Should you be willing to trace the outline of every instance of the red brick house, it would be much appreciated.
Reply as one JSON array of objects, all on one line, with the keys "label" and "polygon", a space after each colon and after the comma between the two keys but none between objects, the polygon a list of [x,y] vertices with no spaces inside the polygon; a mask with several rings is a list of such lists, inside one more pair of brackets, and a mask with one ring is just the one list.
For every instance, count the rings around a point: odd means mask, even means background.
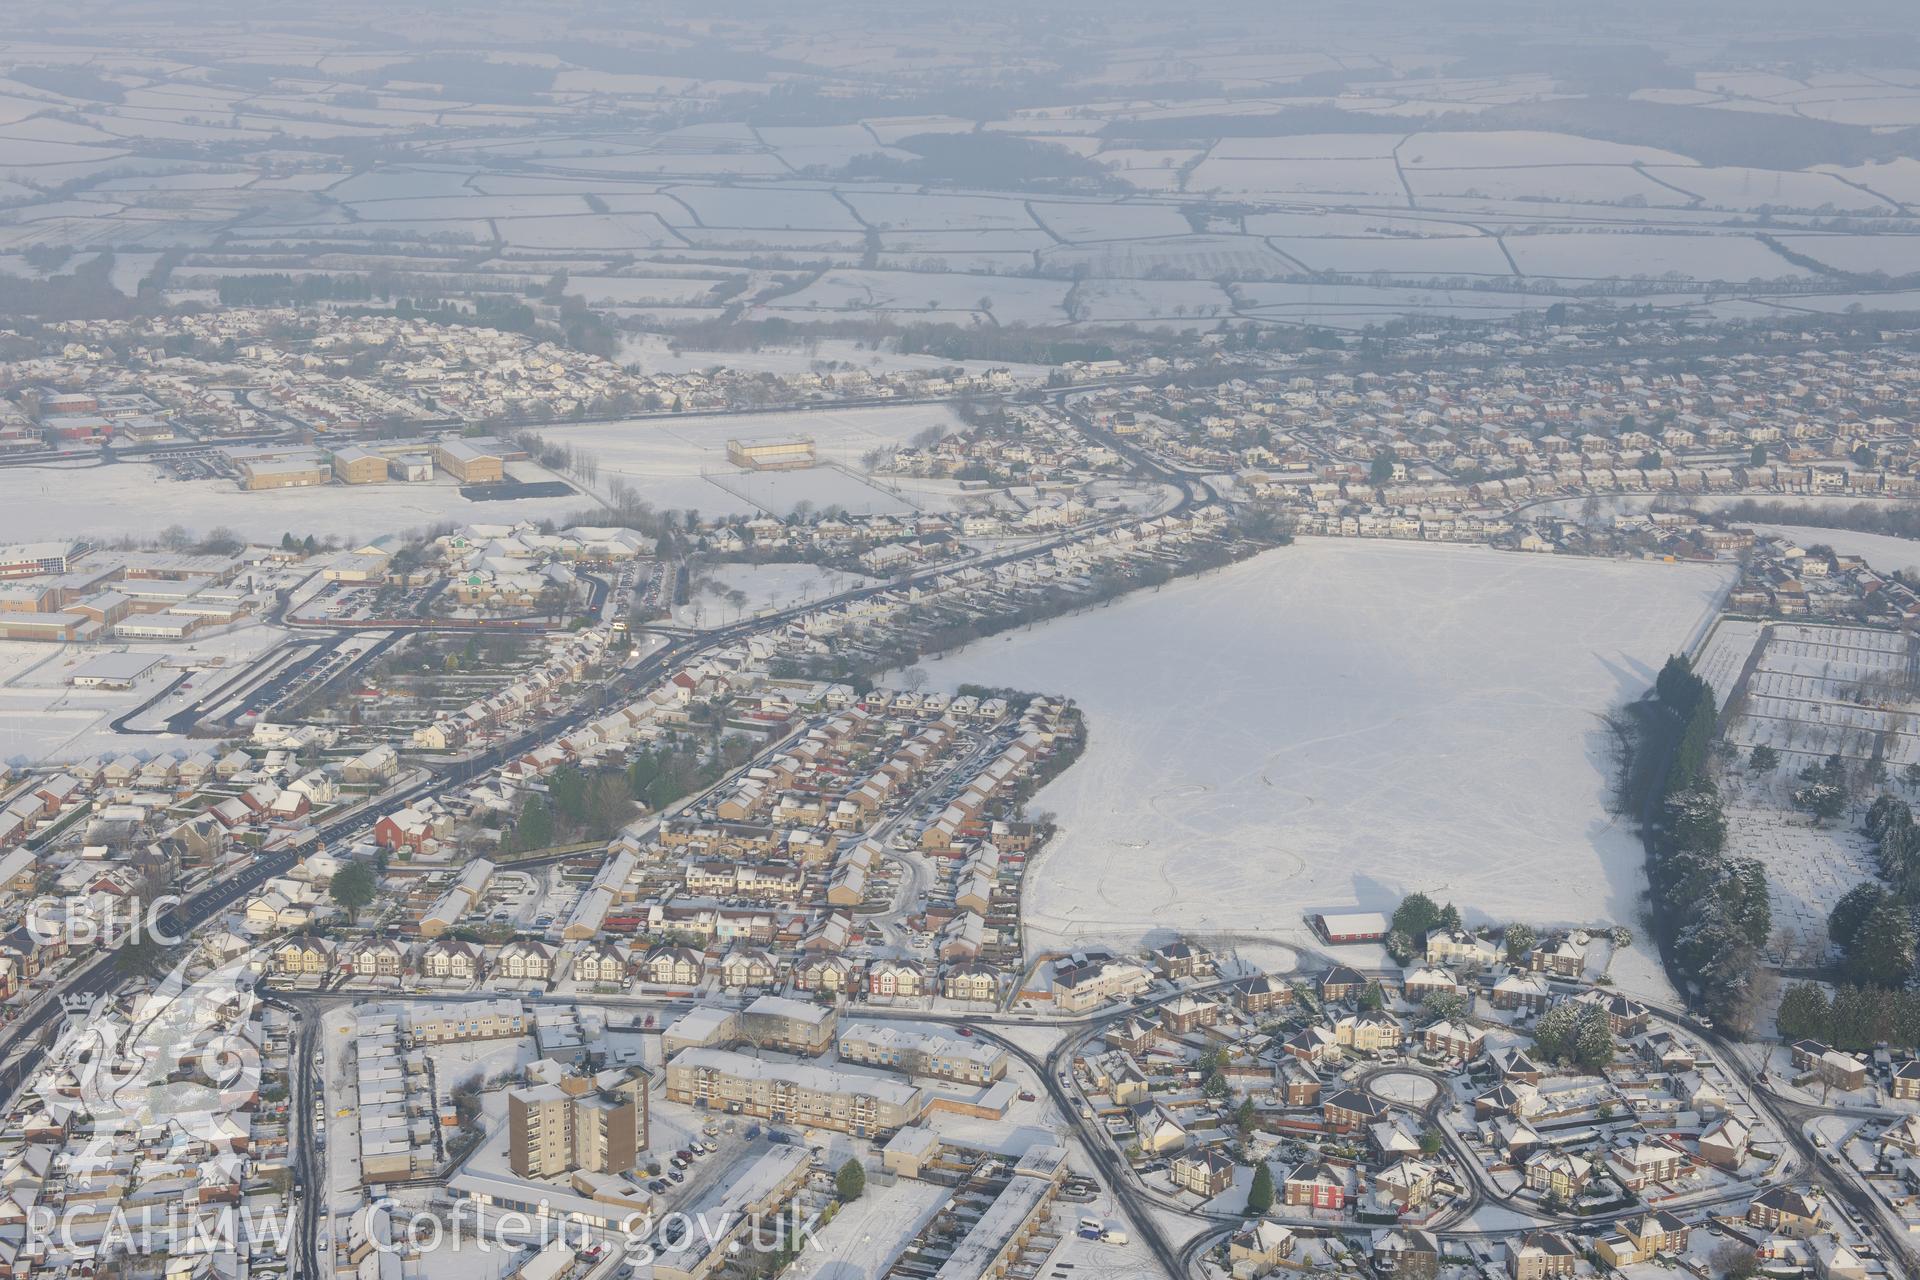
[{"label": "red brick house", "polygon": [[1348,1196],[1348,1177],[1324,1162],[1307,1161],[1287,1174],[1284,1185],[1284,1203],[1290,1207],[1337,1211],[1344,1209]]}]

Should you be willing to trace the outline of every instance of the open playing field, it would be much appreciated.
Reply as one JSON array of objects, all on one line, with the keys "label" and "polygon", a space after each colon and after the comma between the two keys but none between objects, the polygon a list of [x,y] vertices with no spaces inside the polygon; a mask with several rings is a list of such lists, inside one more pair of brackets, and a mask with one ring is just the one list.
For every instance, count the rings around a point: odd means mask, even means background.
[{"label": "open playing field", "polygon": [[943,687],[969,680],[1073,696],[1089,716],[1087,754],[1033,803],[1058,815],[1062,834],[1028,877],[1027,922],[1036,938],[1133,941],[1160,930],[1298,938],[1303,913],[1347,907],[1388,908],[1416,888],[1455,902],[1470,919],[1631,923],[1643,875],[1639,841],[1606,810],[1612,765],[1603,713],[1646,690],[1662,660],[1697,637],[1730,579],[1730,568],[1568,560],[1407,543],[1308,541],[1227,570],[977,646],[925,666]]}]

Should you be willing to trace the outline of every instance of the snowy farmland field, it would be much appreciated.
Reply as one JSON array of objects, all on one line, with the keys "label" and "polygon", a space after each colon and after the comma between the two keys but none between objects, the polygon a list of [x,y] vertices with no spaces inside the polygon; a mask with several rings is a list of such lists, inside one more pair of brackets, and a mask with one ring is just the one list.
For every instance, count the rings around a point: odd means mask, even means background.
[{"label": "snowy farmland field", "polygon": [[1805,276],[1810,273],[1777,255],[1757,238],[1738,235],[1695,235],[1652,233],[1575,232],[1507,236],[1504,242],[1521,269],[1527,275],[1586,279],[1656,277],[1672,274],[1690,279],[1737,281]]},{"label": "snowy farmland field", "polygon": [[1003,323],[1058,324],[1064,317],[1063,304],[1072,286],[1067,281],[1024,278],[929,274],[864,270],[831,270],[796,293],[780,298],[767,312],[802,322],[820,312],[899,311],[952,320],[952,314],[936,317],[936,313],[962,312],[962,324],[981,314],[980,301],[987,298],[993,315]]},{"label": "snowy farmland field", "polygon": [[899,230],[957,230],[1031,229],[1035,225],[1022,200],[995,197],[874,192],[855,189],[843,195],[866,225]]},{"label": "snowy farmland field", "polygon": [[1391,158],[1280,160],[1252,158],[1209,158],[1196,166],[1187,184],[1189,190],[1273,194],[1328,193],[1372,196],[1396,203],[1404,202],[1405,196],[1399,169]]},{"label": "snowy farmland field", "polygon": [[1274,237],[1268,243],[1313,270],[1358,274],[1381,272],[1396,276],[1426,279],[1468,275],[1512,275],[1512,268],[1494,237],[1447,236],[1415,238],[1377,237],[1340,238]]},{"label": "snowy farmland field", "polygon": [[1542,131],[1494,131],[1481,133],[1441,132],[1412,134],[1399,144],[1396,154],[1408,168],[1532,167],[1557,165],[1624,166],[1636,163],[1691,166],[1695,163],[1689,157],[1650,147]]},{"label": "snowy farmland field", "polygon": [[1035,202],[1031,210],[1046,228],[1063,240],[1076,241],[1177,236],[1186,234],[1190,229],[1185,218],[1175,208],[1149,205],[1103,205],[1087,203],[1051,204]]},{"label": "snowy farmland field", "polygon": [[1455,902],[1471,920],[1631,922],[1643,880],[1640,844],[1606,809],[1613,768],[1604,713],[1645,691],[1663,659],[1699,638],[1731,578],[1729,568],[1522,557],[1483,549],[1313,540],[1098,610],[970,647],[924,666],[942,687],[977,681],[1073,696],[1087,713],[1091,742],[1082,760],[1038,796],[1033,807],[1057,814],[1062,834],[1028,876],[1027,927],[1042,939],[1132,942],[1158,929],[1300,939],[1303,913],[1343,908],[1387,909],[1415,888]]},{"label": "snowy farmland field", "polygon": [[1405,170],[1408,187],[1421,198],[1476,195],[1503,200],[1583,201],[1609,204],[1637,199],[1649,204],[1689,202],[1689,198],[1663,187],[1634,168],[1619,166],[1544,165],[1512,168],[1494,167]]},{"label": "snowy farmland field", "polygon": [[1865,274],[1882,272],[1890,276],[1900,276],[1920,272],[1920,236],[1889,235],[1809,235],[1780,237],[1781,243],[1791,250],[1803,254],[1837,270]]},{"label": "snowy farmland field", "polygon": [[1884,213],[1892,207],[1885,201],[1841,181],[1831,174],[1757,169],[1743,167],[1687,168],[1647,166],[1645,172],[1651,177],[1700,197],[1706,205],[1733,209],[1774,208],[1817,209],[1828,206],[1842,210]]},{"label": "snowy farmland field", "polygon": [[1236,286],[1244,304],[1240,314],[1296,323],[1358,328],[1396,316],[1421,315],[1496,318],[1524,311],[1543,310],[1564,299],[1552,293],[1517,293],[1417,287],[1413,285],[1329,285],[1278,283],[1252,283]]}]

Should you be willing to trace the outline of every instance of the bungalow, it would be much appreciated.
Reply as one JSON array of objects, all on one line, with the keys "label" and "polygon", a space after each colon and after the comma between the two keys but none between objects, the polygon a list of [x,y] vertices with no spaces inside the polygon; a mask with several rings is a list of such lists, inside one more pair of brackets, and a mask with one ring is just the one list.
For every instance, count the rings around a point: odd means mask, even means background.
[{"label": "bungalow", "polygon": [[1832,1235],[1821,1235],[1807,1241],[1807,1251],[1812,1255],[1815,1273],[1823,1280],[1871,1280],[1867,1264],[1856,1251]]},{"label": "bungalow", "polygon": [[249,825],[255,820],[255,813],[243,801],[236,797],[230,797],[220,801],[208,811],[211,815],[223,828],[228,830]]},{"label": "bungalow", "polygon": [[275,822],[293,822],[306,815],[312,807],[310,797],[303,791],[289,789],[277,793],[266,811],[267,816]]},{"label": "bungalow", "polygon": [[1309,917],[1309,923],[1327,943],[1337,945],[1377,942],[1384,940],[1390,928],[1389,922],[1382,914],[1375,912],[1350,912],[1346,913],[1318,914]]}]

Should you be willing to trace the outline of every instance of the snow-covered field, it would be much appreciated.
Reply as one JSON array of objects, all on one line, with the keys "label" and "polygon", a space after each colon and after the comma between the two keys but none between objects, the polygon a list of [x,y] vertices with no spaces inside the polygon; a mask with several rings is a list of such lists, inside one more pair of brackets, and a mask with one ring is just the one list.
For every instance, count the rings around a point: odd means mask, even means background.
[{"label": "snow-covered field", "polygon": [[1291,257],[1314,269],[1346,273],[1386,272],[1403,277],[1449,277],[1455,275],[1510,275],[1513,271],[1495,237],[1436,236],[1415,239],[1374,236],[1342,238],[1324,237],[1274,238],[1270,243]]},{"label": "snow-covered field", "polygon": [[1526,275],[1592,279],[1672,276],[1690,279],[1738,281],[1802,277],[1809,273],[1770,250],[1758,239],[1729,235],[1693,235],[1658,233],[1562,232],[1506,236],[1505,245]]},{"label": "snow-covered field", "polygon": [[1860,555],[1875,570],[1882,573],[1920,570],[1920,541],[1895,536],[1835,528],[1783,525],[1751,524],[1758,533],[1784,538],[1802,547],[1818,544],[1824,545],[1843,555]]},{"label": "snow-covered field", "polygon": [[[577,426],[544,426],[538,433],[553,442],[580,448],[600,461],[599,490],[620,479],[657,507],[692,508],[707,514],[773,512],[784,516],[803,500],[818,508],[836,504],[858,514],[911,511],[918,505],[853,473],[867,451],[903,444],[927,429],[953,430],[959,421],[944,403],[753,414],[688,415]],[[770,439],[812,436],[818,458],[850,469],[821,466],[801,471],[752,473],[740,470],[726,459],[728,438]]]},{"label": "snow-covered field", "polygon": [[[179,481],[146,464],[124,463],[85,468],[19,467],[0,472],[0,542],[28,541],[47,536],[48,529],[95,540],[151,536],[176,523],[199,535],[224,525],[247,538],[277,542],[284,532],[365,539],[449,521],[460,523],[560,519],[596,504],[584,495],[497,502],[469,502],[452,483],[325,486],[246,493],[229,481]],[[514,463],[514,474],[533,481],[555,478],[541,468]]]},{"label": "snow-covered field", "polygon": [[1642,878],[1640,845],[1606,810],[1612,762],[1601,714],[1646,690],[1663,658],[1698,638],[1732,576],[1729,568],[1541,558],[1407,543],[1307,541],[1234,568],[972,647],[926,667],[941,686],[975,681],[1069,694],[1086,709],[1092,741],[1083,759],[1034,802],[1059,816],[1062,834],[1028,877],[1027,921],[1040,938],[1133,941],[1161,930],[1298,939],[1303,913],[1351,907],[1388,908],[1415,888],[1455,902],[1470,919],[1630,923]]}]

